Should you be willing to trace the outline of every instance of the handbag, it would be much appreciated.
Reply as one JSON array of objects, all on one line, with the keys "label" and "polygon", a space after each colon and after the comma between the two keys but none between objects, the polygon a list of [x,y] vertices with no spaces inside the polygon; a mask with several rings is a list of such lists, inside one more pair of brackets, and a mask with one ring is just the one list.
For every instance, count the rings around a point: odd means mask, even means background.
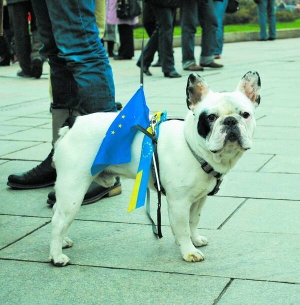
[{"label": "handbag", "polygon": [[225,12],[231,14],[232,14],[238,11],[239,9],[239,1],[237,0],[229,0],[228,3],[227,7]]},{"label": "handbag", "polygon": [[126,19],[124,20],[132,19],[135,17],[140,15],[141,13],[141,8],[137,0],[118,0],[117,3],[117,17],[121,19]]}]

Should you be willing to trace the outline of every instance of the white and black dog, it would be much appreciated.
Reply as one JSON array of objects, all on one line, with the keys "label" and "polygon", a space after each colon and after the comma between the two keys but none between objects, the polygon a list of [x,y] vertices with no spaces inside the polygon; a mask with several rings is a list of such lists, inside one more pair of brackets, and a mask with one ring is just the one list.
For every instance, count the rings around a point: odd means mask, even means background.
[{"label": "white and black dog", "polygon": [[[160,133],[157,146],[161,183],[166,192],[171,229],[185,261],[195,262],[204,260],[204,256],[200,250],[195,247],[205,246],[208,242],[206,238],[198,234],[197,227],[200,217],[201,210],[208,194],[214,190],[218,181],[223,178],[236,163],[245,151],[251,148],[253,135],[256,125],[254,114],[255,108],[260,103],[260,90],[261,84],[259,74],[255,71],[250,71],[243,76],[234,92],[213,92],[203,78],[193,72],[188,78],[186,92],[189,111],[184,121],[176,120],[171,120],[164,122],[160,125]],[[57,178],[55,187],[57,199],[52,220],[52,237],[50,249],[50,259],[55,266],[63,266],[68,264],[69,258],[61,252],[63,247],[71,247],[73,243],[66,235],[67,231],[80,207],[84,196],[89,186],[93,180],[105,187],[109,187],[114,184],[116,175],[134,179],[136,175],[140,157],[143,134],[138,132],[131,146],[131,162],[119,165],[111,165],[95,176],[91,176],[90,169],[98,150],[107,130],[117,114],[113,113],[96,113],[85,116],[78,117],[72,128],[64,127],[60,132],[61,136],[57,143],[53,160],[57,171]],[[149,187],[153,189],[153,179],[149,178]]]}]

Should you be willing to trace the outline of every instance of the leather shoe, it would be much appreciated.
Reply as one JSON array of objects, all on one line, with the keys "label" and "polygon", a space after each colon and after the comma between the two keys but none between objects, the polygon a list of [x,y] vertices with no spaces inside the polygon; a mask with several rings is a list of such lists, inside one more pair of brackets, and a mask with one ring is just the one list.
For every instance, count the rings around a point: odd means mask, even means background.
[{"label": "leather shoe", "polygon": [[159,60],[154,64],[153,63],[152,67],[161,67],[161,64]]},{"label": "leather shoe", "polygon": [[31,78],[31,75],[26,73],[22,70],[20,70],[17,72],[17,76],[25,78]]},{"label": "leather shoe", "polygon": [[37,79],[41,77],[43,69],[43,61],[41,57],[34,57],[31,63],[31,76]]},{"label": "leather shoe", "polygon": [[131,57],[126,57],[119,55],[117,55],[113,57],[115,61],[116,60],[130,60],[133,58]]},{"label": "leather shoe", "polygon": [[115,102],[117,109],[117,110],[121,110],[123,108],[122,103],[118,102]]},{"label": "leather shoe", "polygon": [[216,62],[212,62],[209,64],[200,64],[204,67],[215,68],[223,68],[223,65],[215,63]]},{"label": "leather shoe", "polygon": [[165,72],[164,75],[165,77],[172,78],[177,78],[182,77],[178,72],[174,70],[174,71],[169,72]]},{"label": "leather shoe", "polygon": [[144,66],[143,69],[143,73],[148,76],[152,76],[152,74],[149,70],[149,68]]},{"label": "leather shoe", "polygon": [[[97,184],[98,183],[94,182],[93,181],[84,197],[82,204],[83,205],[85,205],[93,203],[105,197],[110,197],[115,196],[121,194],[122,190],[121,186],[120,179],[119,177],[116,177],[116,181],[112,187],[108,188],[106,188]],[[54,191],[48,194],[48,198],[47,203],[52,206],[55,204],[56,200],[56,195]]]},{"label": "leather shoe", "polygon": [[201,66],[196,64],[191,64],[193,65],[188,66],[190,67],[184,68],[184,70],[189,71],[202,71],[205,69]]},{"label": "leather shoe", "polygon": [[14,189],[34,189],[46,187],[54,185],[56,178],[56,170],[51,166],[52,161],[52,157],[54,152],[53,148],[48,156],[43,162],[32,169],[26,172],[22,173],[13,174],[8,177],[7,185]]}]

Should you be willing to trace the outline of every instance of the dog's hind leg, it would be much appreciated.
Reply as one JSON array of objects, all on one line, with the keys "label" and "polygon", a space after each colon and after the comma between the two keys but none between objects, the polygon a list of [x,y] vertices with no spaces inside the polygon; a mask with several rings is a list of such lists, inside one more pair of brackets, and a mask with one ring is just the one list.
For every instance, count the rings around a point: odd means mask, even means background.
[{"label": "dog's hind leg", "polygon": [[204,205],[206,198],[205,196],[204,198],[202,198],[198,201],[193,204],[190,210],[190,223],[191,239],[193,243],[196,247],[204,246],[208,244],[208,240],[204,237],[198,234],[198,232],[197,227],[200,219],[201,211]]},{"label": "dog's hind leg", "polygon": [[194,246],[191,240],[191,235],[189,223],[190,211],[187,205],[187,200],[184,201],[185,203],[182,202],[182,198],[181,200],[176,200],[168,201],[169,205],[169,217],[172,231],[174,235],[176,242],[180,249],[183,259],[190,262],[196,262],[204,260],[204,254]]},{"label": "dog's hind leg", "polygon": [[75,217],[80,208],[82,201],[90,183],[87,179],[83,179],[77,184],[67,185],[64,183],[60,184],[58,180],[56,187],[56,193],[57,201],[55,205],[55,210],[54,214],[52,218],[52,235],[50,247],[50,256],[49,258],[55,266],[66,266],[69,262],[69,258],[62,253],[62,247],[69,247],[73,245],[73,243],[66,235],[68,229]]}]

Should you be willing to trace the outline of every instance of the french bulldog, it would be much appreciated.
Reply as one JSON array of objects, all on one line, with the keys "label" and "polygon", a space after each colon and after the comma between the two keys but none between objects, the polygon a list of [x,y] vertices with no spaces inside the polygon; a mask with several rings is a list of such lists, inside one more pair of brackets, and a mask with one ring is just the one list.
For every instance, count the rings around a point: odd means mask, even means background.
[{"label": "french bulldog", "polygon": [[[204,260],[204,254],[197,248],[208,244],[208,239],[198,234],[197,228],[200,218],[201,211],[208,195],[215,193],[217,187],[223,178],[237,162],[246,150],[251,149],[253,134],[256,126],[256,122],[254,114],[256,106],[260,103],[260,93],[261,83],[259,74],[255,71],[249,71],[240,80],[234,92],[213,92],[203,78],[195,73],[190,74],[187,81],[186,94],[187,105],[189,109],[184,121],[176,120],[169,120],[160,124],[160,128],[157,148],[159,163],[160,181],[166,192],[171,230],[184,260],[190,262],[198,262]],[[142,141],[144,134],[138,131],[131,146],[131,162],[119,165],[111,165],[95,176],[91,176],[90,169],[98,150],[107,130],[117,114],[113,113],[96,113],[77,118],[72,128],[65,127],[60,130],[60,137],[56,145],[53,159],[57,170],[57,178],[55,186],[57,201],[53,208],[54,212],[52,220],[52,236],[50,248],[50,261],[56,266],[64,266],[68,264],[69,258],[61,252],[63,247],[72,247],[73,243],[66,235],[67,231],[80,207],[86,191],[93,180],[105,187],[110,187],[114,184],[116,176],[135,179],[140,158]],[[150,177],[148,186],[155,190],[152,176]]]}]

